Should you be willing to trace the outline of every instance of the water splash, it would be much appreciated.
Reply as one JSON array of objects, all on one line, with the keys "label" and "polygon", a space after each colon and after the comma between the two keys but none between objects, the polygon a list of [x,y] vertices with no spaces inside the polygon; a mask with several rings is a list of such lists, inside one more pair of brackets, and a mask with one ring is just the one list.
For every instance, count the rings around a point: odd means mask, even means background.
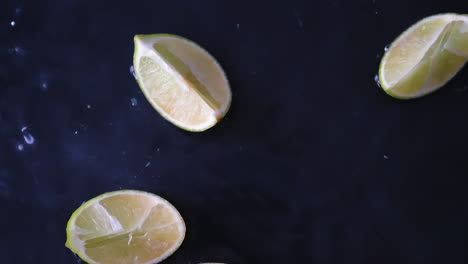
[{"label": "water splash", "polygon": [[380,89],[381,87],[380,80],[379,79],[379,75],[377,74],[375,74],[374,79],[375,82]]},{"label": "water splash", "polygon": [[138,102],[136,98],[131,98],[130,101],[132,106],[137,106],[138,104]]},{"label": "water splash", "polygon": [[136,81],[137,77],[136,74],[134,70],[134,66],[132,64],[129,69],[130,73],[132,74]]},{"label": "water splash", "polygon": [[35,140],[35,139],[32,134],[27,131],[28,129],[27,125],[26,127],[25,125],[21,130],[24,141],[29,145],[30,145],[34,144]]}]

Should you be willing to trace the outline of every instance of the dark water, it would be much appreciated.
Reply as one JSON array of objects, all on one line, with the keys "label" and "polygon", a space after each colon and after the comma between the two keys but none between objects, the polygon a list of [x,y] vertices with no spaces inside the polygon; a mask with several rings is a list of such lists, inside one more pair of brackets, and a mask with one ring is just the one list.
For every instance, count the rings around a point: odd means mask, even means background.
[{"label": "dark water", "polygon": [[[405,102],[392,99],[379,90],[374,78],[384,47],[411,24],[428,15],[445,12],[468,13],[468,2],[456,0],[434,1],[249,1],[18,1],[6,0],[0,10],[0,254],[2,263],[77,263],[75,256],[64,247],[66,222],[73,211],[86,200],[104,192],[121,189],[139,189],[157,193],[172,202],[186,219],[188,231],[184,244],[166,263],[196,263],[204,261],[235,263],[463,263],[467,221],[468,123],[468,71],[463,69],[445,88],[423,99]],[[224,120],[208,132],[197,134],[182,131],[167,122],[154,111],[141,93],[130,71],[133,52],[133,34],[162,32],[178,34],[196,41],[213,54],[225,68],[233,90],[233,106]]]}]

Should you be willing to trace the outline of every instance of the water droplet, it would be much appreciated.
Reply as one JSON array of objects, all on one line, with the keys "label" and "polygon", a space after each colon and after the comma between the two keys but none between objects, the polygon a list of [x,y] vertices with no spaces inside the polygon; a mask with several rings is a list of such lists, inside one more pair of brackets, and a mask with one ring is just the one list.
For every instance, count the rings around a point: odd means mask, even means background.
[{"label": "water droplet", "polygon": [[236,28],[239,29],[240,28],[240,24],[236,24]]},{"label": "water droplet", "polygon": [[10,24],[13,28],[16,24],[16,23],[14,20],[10,22]]},{"label": "water droplet", "polygon": [[464,86],[463,87],[454,89],[455,92],[460,92],[458,93],[464,92],[468,90],[468,85]]},{"label": "water droplet", "polygon": [[135,106],[139,103],[138,102],[136,98],[132,98],[130,99],[132,107],[133,106]]},{"label": "water droplet", "polygon": [[21,151],[25,148],[24,147],[22,144],[18,144],[17,147],[18,150]]},{"label": "water droplet", "polygon": [[16,45],[8,49],[8,51],[10,54],[21,55],[19,56],[25,55],[25,50],[18,45]]},{"label": "water droplet", "polygon": [[41,85],[41,90],[45,92],[46,91],[48,90],[48,84],[46,82],[42,82]]},{"label": "water droplet", "polygon": [[132,64],[129,69],[130,73],[132,74],[135,79],[137,79],[137,77],[134,70],[134,66]]},{"label": "water droplet", "polygon": [[388,160],[389,158],[390,157],[384,154],[383,157],[384,159]]},{"label": "water droplet", "polygon": [[145,166],[146,169],[148,167],[152,164],[150,163],[152,162],[148,161]]},{"label": "water droplet", "polygon": [[296,18],[299,28],[301,28],[302,30],[303,26],[303,20],[300,14],[296,8],[294,8],[294,15]]},{"label": "water droplet", "polygon": [[378,87],[381,88],[381,84],[380,83],[378,74],[376,74],[374,78],[374,80]]},{"label": "water droplet", "polygon": [[22,127],[21,131],[23,136],[24,141],[29,145],[34,144],[35,140],[35,139],[32,135],[32,134],[27,131],[28,127],[27,126],[23,126],[25,127]]},{"label": "water droplet", "polygon": [[91,109],[91,105],[88,104],[86,107],[87,109]]},{"label": "water droplet", "polygon": [[387,45],[384,47],[384,51],[387,52],[389,49],[389,45]]}]

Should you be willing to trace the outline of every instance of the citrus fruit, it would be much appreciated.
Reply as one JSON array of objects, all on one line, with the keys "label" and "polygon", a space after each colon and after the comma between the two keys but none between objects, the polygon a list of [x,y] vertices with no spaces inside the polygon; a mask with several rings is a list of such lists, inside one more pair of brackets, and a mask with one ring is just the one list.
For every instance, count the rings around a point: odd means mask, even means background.
[{"label": "citrus fruit", "polygon": [[228,111],[231,101],[231,90],[225,74],[218,62],[205,50],[193,42],[179,36],[164,34],[157,34],[153,35],[138,35],[134,36],[135,48],[133,65],[138,84],[146,97],[153,107],[166,119],[180,128],[191,131],[203,131],[215,125]]},{"label": "citrus fruit", "polygon": [[88,263],[93,264],[144,264],[157,263],[171,255],[181,244],[185,235],[185,224],[179,212],[168,202],[159,196],[145,192],[129,190],[123,190],[103,194],[88,201],[78,208],[72,215],[67,224],[67,237],[66,246]]},{"label": "citrus fruit", "polygon": [[389,47],[382,59],[379,70],[379,80],[382,87],[385,92],[394,97],[402,99],[408,99],[420,97],[436,90],[444,85],[461,69],[468,59],[468,16],[455,14],[440,14],[425,18],[412,26],[399,36]]}]

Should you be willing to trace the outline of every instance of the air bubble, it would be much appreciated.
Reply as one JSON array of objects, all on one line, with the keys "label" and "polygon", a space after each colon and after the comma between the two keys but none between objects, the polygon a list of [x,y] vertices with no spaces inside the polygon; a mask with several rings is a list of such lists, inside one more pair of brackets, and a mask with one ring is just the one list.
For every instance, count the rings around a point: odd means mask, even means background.
[{"label": "air bubble", "polygon": [[381,84],[380,83],[378,74],[376,74],[374,78],[374,80],[378,87],[381,88]]},{"label": "air bubble", "polygon": [[135,79],[137,79],[137,78],[136,74],[134,70],[134,66],[132,64],[129,69],[130,73],[132,74]]},{"label": "air bubble", "polygon": [[32,134],[27,131],[27,126],[24,126],[21,130],[23,137],[24,141],[29,145],[30,145],[34,144],[35,140],[35,139]]},{"label": "air bubble", "polygon": [[136,98],[131,98],[130,101],[131,101],[131,105],[133,106],[137,106],[138,104],[138,102]]}]

